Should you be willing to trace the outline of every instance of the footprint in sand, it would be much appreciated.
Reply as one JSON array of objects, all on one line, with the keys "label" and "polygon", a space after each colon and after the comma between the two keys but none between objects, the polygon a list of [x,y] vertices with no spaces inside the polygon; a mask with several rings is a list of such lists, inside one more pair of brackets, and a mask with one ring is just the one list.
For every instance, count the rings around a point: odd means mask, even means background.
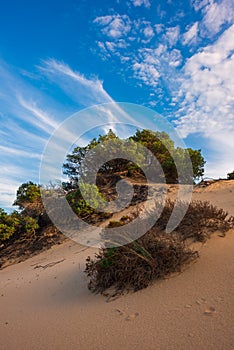
[{"label": "footprint in sand", "polygon": [[[126,316],[125,319],[127,321],[131,321],[135,319],[139,314],[140,313],[136,312],[132,314]],[[119,309],[115,309],[116,313],[121,316],[125,315],[124,314],[124,312]]]},{"label": "footprint in sand", "polygon": [[127,321],[131,321],[135,319],[139,314],[137,311],[136,313],[129,315],[124,319]]},{"label": "footprint in sand", "polygon": [[197,299],[196,302],[197,305],[206,304],[207,302],[205,298],[199,298],[201,299]]},{"label": "footprint in sand", "polygon": [[204,314],[208,316],[215,317],[217,316],[217,312],[215,308],[211,306],[211,307],[208,308],[204,310]]},{"label": "footprint in sand", "polygon": [[116,309],[116,312],[117,314],[122,316],[124,314],[120,309]]}]

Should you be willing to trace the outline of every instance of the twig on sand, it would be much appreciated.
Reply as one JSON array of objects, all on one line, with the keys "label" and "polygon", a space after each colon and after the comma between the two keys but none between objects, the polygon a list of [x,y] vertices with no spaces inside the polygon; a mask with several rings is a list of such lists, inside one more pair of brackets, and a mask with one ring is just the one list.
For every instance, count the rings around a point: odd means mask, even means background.
[{"label": "twig on sand", "polygon": [[34,268],[34,269],[41,268],[45,269],[49,267],[53,267],[53,266],[62,262],[67,259],[61,259],[61,260],[49,263],[45,265],[36,265]]}]

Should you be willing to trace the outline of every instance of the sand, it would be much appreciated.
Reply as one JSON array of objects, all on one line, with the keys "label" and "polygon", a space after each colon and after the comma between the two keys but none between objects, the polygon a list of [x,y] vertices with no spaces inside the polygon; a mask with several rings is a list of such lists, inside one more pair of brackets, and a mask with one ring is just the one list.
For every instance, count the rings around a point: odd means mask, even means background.
[{"label": "sand", "polygon": [[[232,231],[223,238],[215,235],[203,245],[199,245],[200,259],[189,267],[182,273],[165,280],[159,281],[147,288],[136,293],[129,293],[115,300],[110,300],[106,297],[90,293],[87,288],[87,278],[83,272],[86,257],[95,253],[95,249],[82,247],[71,241],[66,242],[16,265],[8,267],[0,271],[0,349],[8,350],[59,349],[95,350],[116,349],[141,349],[145,350],[196,349],[228,350],[234,348],[234,337],[233,320],[234,308],[233,263],[234,257],[233,250],[234,236]],[[234,181],[224,181],[205,188],[197,188],[194,192],[194,199],[209,200],[213,203],[224,208],[234,215],[234,205],[233,201]]]}]

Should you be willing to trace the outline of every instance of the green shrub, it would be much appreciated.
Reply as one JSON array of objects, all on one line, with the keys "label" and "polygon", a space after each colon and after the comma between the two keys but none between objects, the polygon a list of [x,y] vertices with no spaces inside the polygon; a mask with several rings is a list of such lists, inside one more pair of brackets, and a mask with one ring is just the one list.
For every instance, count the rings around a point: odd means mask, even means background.
[{"label": "green shrub", "polygon": [[[78,216],[82,217],[82,218],[92,214],[96,213],[98,208],[103,209],[105,205],[105,200],[103,196],[99,191],[97,186],[95,185],[86,184],[82,181],[79,186],[80,186],[80,188],[67,194],[66,198],[68,202],[71,206],[73,210]],[[86,196],[85,197],[89,199],[89,205],[83,198],[81,192]]]},{"label": "green shrub", "polygon": [[29,216],[26,216],[16,211],[10,214],[8,214],[2,209],[0,209],[0,242],[8,240],[9,238],[15,234],[20,234],[25,232],[34,234],[39,227],[37,220]]},{"label": "green shrub", "polygon": [[4,210],[0,208],[0,242],[8,239],[20,228],[21,224],[21,219],[20,214],[16,212],[16,211],[11,214],[7,214]]},{"label": "green shrub", "polygon": [[0,223],[0,242],[5,240],[9,239],[11,235],[13,235],[15,231],[15,227]]}]

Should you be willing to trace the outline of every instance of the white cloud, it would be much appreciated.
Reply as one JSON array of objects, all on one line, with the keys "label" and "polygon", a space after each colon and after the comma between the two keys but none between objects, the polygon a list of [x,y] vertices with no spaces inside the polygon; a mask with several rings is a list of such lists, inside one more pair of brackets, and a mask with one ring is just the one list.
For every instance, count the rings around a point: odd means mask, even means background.
[{"label": "white cloud", "polygon": [[216,166],[216,172],[221,172],[218,168],[222,162],[231,166],[234,152],[234,116],[233,112],[234,108],[234,77],[233,73],[234,69],[234,25],[226,30],[213,45],[209,45],[188,59],[179,80],[181,85],[178,91],[174,92],[180,107],[176,114],[178,120],[175,122],[182,138],[194,133],[200,133],[206,138],[208,143],[210,143],[214,153],[223,160],[215,165],[215,160],[211,168],[213,172]]},{"label": "white cloud", "polygon": [[131,0],[134,6],[136,7],[143,6],[147,8],[150,8],[151,4],[149,0]]},{"label": "white cloud", "polygon": [[164,25],[162,24],[155,24],[154,27],[156,31],[157,34],[163,33],[162,32],[164,28]]},{"label": "white cloud", "polygon": [[[104,55],[103,59],[114,59],[118,58],[122,64],[126,64],[126,69],[132,72],[134,77],[139,81],[139,85],[143,84],[155,89],[157,86],[157,96],[162,96],[160,91],[159,93],[159,80],[165,80],[166,83],[176,80],[175,72],[182,63],[182,56],[180,51],[176,47],[178,41],[180,36],[180,29],[179,25],[171,27],[166,27],[161,24],[154,25],[150,22],[143,19],[139,19],[137,20],[132,20],[130,23],[131,30],[127,37],[119,39],[112,38],[107,41],[98,42],[98,45],[101,50],[101,54]],[[94,21],[105,25],[105,31],[108,28],[113,16],[103,16]],[[159,34],[157,44],[153,44],[152,40],[157,34]],[[120,44],[120,40],[122,40],[121,46]]]},{"label": "white cloud", "polygon": [[[182,102],[182,107],[190,105],[192,103],[201,109],[202,118],[204,121],[204,115],[207,115],[206,110],[210,112],[218,124],[223,125],[223,120],[220,116],[225,114],[225,122],[229,121],[230,117],[232,121],[232,110],[234,102],[233,90],[234,88],[234,78],[233,74],[234,66],[234,43],[233,39],[234,35],[234,24],[224,32],[214,44],[206,47],[188,59],[184,67],[181,87],[180,92],[181,97],[186,96]],[[202,128],[202,120],[199,119],[197,125],[196,123],[198,129]],[[193,118],[188,116],[184,118],[188,118],[191,122]],[[207,129],[207,124],[204,128]]]},{"label": "white cloud", "polygon": [[195,22],[189,29],[188,31],[183,34],[183,37],[182,42],[184,45],[196,43],[198,34],[198,22]]},{"label": "white cloud", "polygon": [[220,1],[210,0],[204,0],[202,1],[198,0],[192,1],[192,5],[196,11],[201,10],[203,16],[202,20],[199,25],[200,35],[203,37],[212,37],[221,31],[224,25],[229,25],[233,23],[234,19],[234,0],[224,0]]},{"label": "white cloud", "polygon": [[150,26],[152,25],[148,25],[144,30],[144,34],[146,38],[152,38],[154,36],[154,32],[152,27]]},{"label": "white cloud", "polygon": [[169,46],[170,47],[175,46],[179,38],[180,32],[180,28],[178,25],[174,27],[170,27],[166,28],[166,31],[164,35],[163,34],[163,39]]},{"label": "white cloud", "polygon": [[109,37],[114,39],[118,39],[125,36],[130,32],[131,28],[131,23],[130,18],[126,15],[122,15],[116,14],[114,15],[109,15],[105,16],[97,17],[93,22],[101,27],[101,32]]},{"label": "white cloud", "polygon": [[138,79],[144,82],[145,85],[148,85],[153,87],[157,86],[160,75],[158,71],[153,64],[152,64],[145,62],[140,62],[142,63],[137,62],[133,64],[133,66],[134,76]]},{"label": "white cloud", "polygon": [[138,79],[144,83],[144,84],[154,88],[158,85],[160,79],[164,80],[169,86],[169,83],[176,79],[175,69],[181,64],[182,57],[180,51],[176,49],[168,50],[166,45],[161,44],[155,49],[151,49],[147,48],[139,50],[138,55],[134,62],[133,61],[132,68],[134,73],[134,77]]},{"label": "white cloud", "polygon": [[224,0],[220,2],[210,1],[210,3],[205,9],[205,15],[203,20],[203,24],[207,30],[209,34],[213,35],[219,32],[224,24],[233,22],[234,18],[234,2],[229,0]]},{"label": "white cloud", "polygon": [[5,179],[0,179],[0,207],[5,209],[8,210],[8,209],[12,211],[13,209],[12,205],[16,196],[16,192],[19,186],[20,186],[20,182],[11,180],[9,184],[9,178],[3,178]]},{"label": "white cloud", "polygon": [[47,139],[30,131],[28,131],[24,128],[23,128],[17,123],[8,117],[4,116],[3,121],[4,125],[2,125],[4,137],[9,141],[7,142],[14,142],[16,139],[16,134],[17,136],[17,140],[18,144],[24,144],[24,146],[29,147],[33,145],[34,149],[43,147],[46,143]]},{"label": "white cloud", "polygon": [[143,44],[146,44],[150,42],[155,35],[154,30],[150,22],[146,21],[140,21],[139,25],[139,29],[141,34],[143,37],[141,40]]},{"label": "white cloud", "polygon": [[198,11],[203,8],[207,5],[209,4],[210,0],[192,0],[191,3],[195,10],[196,11]]}]

